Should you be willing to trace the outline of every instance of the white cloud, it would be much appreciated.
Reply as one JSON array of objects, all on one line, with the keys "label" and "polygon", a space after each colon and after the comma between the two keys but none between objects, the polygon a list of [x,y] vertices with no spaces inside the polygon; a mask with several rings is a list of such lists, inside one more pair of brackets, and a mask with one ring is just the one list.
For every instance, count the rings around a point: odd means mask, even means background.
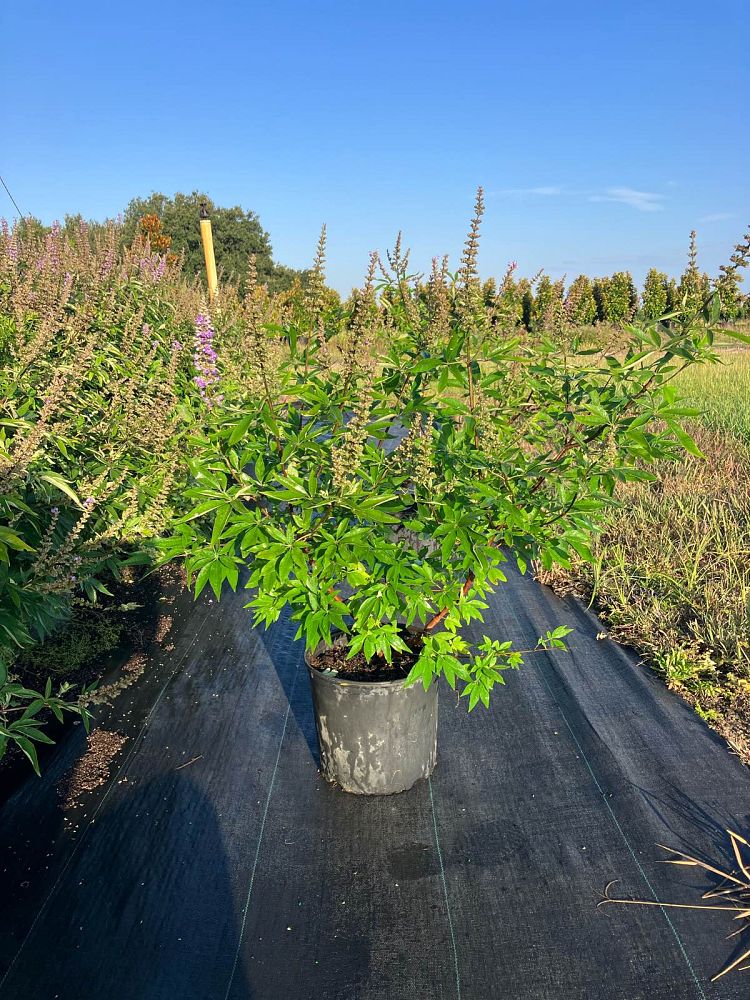
[{"label": "white cloud", "polygon": [[734,217],[733,213],[723,212],[714,213],[708,214],[700,218],[698,221],[702,223],[707,223],[726,220],[730,219]]},{"label": "white cloud", "polygon": [[640,191],[626,187],[612,187],[606,189],[601,193],[590,195],[589,201],[596,202],[614,202],[627,205],[640,211],[649,212],[659,211],[663,209],[663,195],[655,193]]}]

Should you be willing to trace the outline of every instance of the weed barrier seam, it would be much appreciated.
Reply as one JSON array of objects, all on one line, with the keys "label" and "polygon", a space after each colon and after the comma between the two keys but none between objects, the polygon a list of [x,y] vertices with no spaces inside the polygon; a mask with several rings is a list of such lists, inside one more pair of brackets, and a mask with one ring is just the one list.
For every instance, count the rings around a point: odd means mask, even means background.
[{"label": "weed barrier seam", "polygon": [[438,829],[431,776],[428,776],[429,793],[432,815],[436,849],[446,909],[447,920],[451,939],[453,953],[457,1000],[461,1000],[461,992],[460,975],[456,940],[449,899],[443,858]]},{"label": "weed barrier seam", "polygon": [[244,937],[257,867],[259,859],[269,807],[275,785],[275,781],[287,728],[293,698],[299,673],[299,660],[298,658],[291,688],[287,700],[287,706],[274,765],[268,790],[259,832],[255,855],[249,881],[233,964],[226,990],[223,1000],[228,1000],[234,980]]},{"label": "weed barrier seam", "polygon": [[[627,848],[645,884],[656,901],[661,902],[636,854],[607,797],[595,773],[587,755],[568,719],[547,677],[545,672],[542,668],[539,672],[550,695],[585,764],[588,771],[620,836]],[[665,908],[660,905],[660,909],[675,939],[694,982],[696,989],[701,1000],[707,1000],[706,995],[695,972],[680,935]],[[510,608],[520,631],[521,625],[515,609],[511,604]],[[543,658],[550,662],[554,662],[549,654]]]},{"label": "weed barrier seam", "polygon": [[0,992],[9,977],[42,916],[45,912],[63,878],[109,797],[119,778],[130,764],[139,746],[141,740],[166,691],[203,631],[205,619],[191,642],[165,681],[134,740],[130,751],[110,782],[109,786],[65,862],[49,892],[43,901],[35,917],[0,982]]}]

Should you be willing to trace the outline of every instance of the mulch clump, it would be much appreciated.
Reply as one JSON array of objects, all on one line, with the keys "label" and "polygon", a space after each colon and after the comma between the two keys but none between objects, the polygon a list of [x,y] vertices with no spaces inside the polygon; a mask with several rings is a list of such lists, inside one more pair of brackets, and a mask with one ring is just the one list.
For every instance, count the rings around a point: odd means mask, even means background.
[{"label": "mulch clump", "polygon": [[363,652],[356,653],[351,659],[347,659],[348,645],[345,637],[339,637],[332,645],[309,657],[312,667],[321,671],[333,671],[348,680],[369,681],[389,681],[401,679],[407,676],[420,655],[423,645],[422,634],[404,630],[401,635],[410,652],[394,651],[390,665],[384,658],[376,655],[367,661]]}]

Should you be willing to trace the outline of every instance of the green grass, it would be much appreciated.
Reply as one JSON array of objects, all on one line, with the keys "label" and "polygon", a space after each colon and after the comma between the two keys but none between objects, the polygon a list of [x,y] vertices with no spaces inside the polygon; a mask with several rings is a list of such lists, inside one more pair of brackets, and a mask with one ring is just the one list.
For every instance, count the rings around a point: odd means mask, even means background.
[{"label": "green grass", "polygon": [[687,370],[679,378],[678,385],[691,403],[703,410],[701,421],[709,429],[727,432],[750,442],[750,351],[730,349],[722,352],[722,363],[709,366],[696,366]]}]

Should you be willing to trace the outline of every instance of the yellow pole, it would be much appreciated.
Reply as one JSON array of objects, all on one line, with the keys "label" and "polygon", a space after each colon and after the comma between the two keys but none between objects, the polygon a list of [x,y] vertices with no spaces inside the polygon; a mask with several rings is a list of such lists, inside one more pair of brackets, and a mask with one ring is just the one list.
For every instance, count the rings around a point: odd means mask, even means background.
[{"label": "yellow pole", "polygon": [[216,267],[213,244],[211,224],[205,202],[201,203],[200,224],[201,236],[205,259],[209,297],[209,303],[213,302],[216,295],[218,284]]}]

